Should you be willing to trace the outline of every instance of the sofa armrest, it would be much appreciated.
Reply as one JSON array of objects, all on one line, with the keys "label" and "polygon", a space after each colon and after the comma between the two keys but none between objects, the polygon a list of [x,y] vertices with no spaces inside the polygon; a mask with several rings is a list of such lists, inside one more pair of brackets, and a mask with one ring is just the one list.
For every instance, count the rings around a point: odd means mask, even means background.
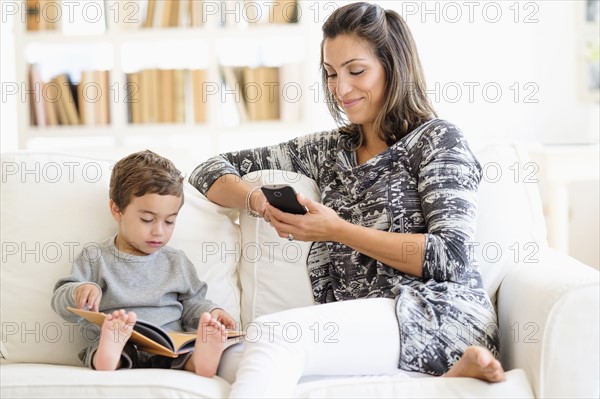
[{"label": "sofa armrest", "polygon": [[497,299],[499,324],[501,329],[500,350],[505,369],[522,368],[527,373],[536,397],[599,397],[600,390],[598,377],[600,373],[599,360],[599,275],[598,271],[564,254],[549,248],[543,248],[538,254],[536,263],[517,263],[503,280],[499,289]]}]

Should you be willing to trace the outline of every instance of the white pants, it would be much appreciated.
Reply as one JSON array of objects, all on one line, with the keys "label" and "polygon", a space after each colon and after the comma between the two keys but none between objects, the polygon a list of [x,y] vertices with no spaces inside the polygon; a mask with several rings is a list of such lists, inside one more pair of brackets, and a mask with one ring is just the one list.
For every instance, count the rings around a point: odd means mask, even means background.
[{"label": "white pants", "polygon": [[261,317],[247,326],[246,344],[230,394],[230,398],[267,397],[292,397],[296,384],[302,376],[315,375],[397,374],[400,347],[398,326],[393,299],[375,298],[339,302],[303,308],[293,309]]}]

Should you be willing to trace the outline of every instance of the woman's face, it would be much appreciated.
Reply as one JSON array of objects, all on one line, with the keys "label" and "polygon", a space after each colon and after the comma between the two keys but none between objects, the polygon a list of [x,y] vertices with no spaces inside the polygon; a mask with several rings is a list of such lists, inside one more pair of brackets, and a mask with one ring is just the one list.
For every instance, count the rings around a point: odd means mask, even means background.
[{"label": "woman's face", "polygon": [[355,124],[361,124],[366,131],[370,130],[377,114],[382,106],[386,80],[384,68],[372,52],[369,44],[349,35],[339,35],[332,39],[325,39],[323,49],[323,64],[328,77],[327,82],[328,88],[350,121]]}]

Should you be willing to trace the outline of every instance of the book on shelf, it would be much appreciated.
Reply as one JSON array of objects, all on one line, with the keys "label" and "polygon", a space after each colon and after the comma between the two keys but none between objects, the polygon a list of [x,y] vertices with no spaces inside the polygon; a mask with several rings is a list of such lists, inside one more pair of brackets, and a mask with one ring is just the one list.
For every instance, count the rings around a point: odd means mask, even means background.
[{"label": "book on shelf", "polygon": [[205,18],[203,10],[204,6],[202,0],[198,1],[189,1],[189,22],[190,26],[195,27],[199,27],[204,26]]},{"label": "book on shelf", "polygon": [[59,28],[59,23],[64,13],[61,2],[54,0],[28,0],[24,1],[26,21],[26,30],[29,31],[55,30]]},{"label": "book on shelf", "polygon": [[298,9],[299,5],[296,0],[277,0],[270,9],[269,21],[276,24],[297,23],[299,15]]},{"label": "book on shelf", "polygon": [[100,123],[100,116],[96,109],[98,107],[97,103],[100,101],[105,101],[106,96],[109,94],[105,92],[105,88],[101,87],[97,80],[95,71],[82,71],[80,81],[78,87],[78,107],[81,124],[88,126],[92,126]]},{"label": "book on shelf", "polygon": [[190,70],[192,90],[193,106],[194,123],[205,123],[207,119],[207,112],[205,87],[206,79],[206,71],[200,69]]},{"label": "book on shelf", "polygon": [[96,121],[96,125],[110,125],[110,87],[109,70],[96,70],[93,72],[94,78],[98,86],[99,91],[97,100],[95,104]]},{"label": "book on shelf", "polygon": [[161,101],[161,107],[159,107],[159,115],[158,121],[162,123],[169,123],[174,121],[174,74],[172,69],[160,69],[158,72],[159,82],[158,91],[159,95],[158,97]]},{"label": "book on shelf", "polygon": [[48,126],[55,126],[59,125],[58,114],[58,99],[60,94],[59,89],[56,85],[49,83],[43,83],[43,94],[42,99],[44,106],[44,110]]},{"label": "book on shelf", "polygon": [[144,28],[153,28],[184,27],[191,26],[192,12],[202,12],[203,4],[202,0],[148,0],[145,11],[145,15],[142,26]]},{"label": "book on shelf", "polygon": [[129,108],[128,121],[133,124],[141,124],[161,122],[165,122],[165,120],[159,119],[159,111],[158,106],[159,100],[163,105],[171,100],[167,98],[162,98],[158,96],[156,86],[158,82],[156,75],[157,70],[151,69],[146,69],[127,74],[128,102]]},{"label": "book on shelf", "polygon": [[146,14],[143,22],[141,26],[144,28],[150,28],[153,26],[154,18],[155,18],[156,4],[157,0],[148,0],[146,10]]},{"label": "book on shelf", "polygon": [[[182,354],[187,353],[193,350],[197,336],[196,332],[186,332],[166,331],[159,326],[150,322],[141,320],[137,320],[133,327],[133,330],[129,340],[135,344],[139,350],[168,357],[175,358]],[[71,307],[67,307],[68,310],[78,315],[88,321],[101,327],[107,314],[99,312],[78,309]],[[226,346],[239,342],[245,334],[243,331],[233,330],[226,330],[227,341],[225,343]]]},{"label": "book on shelf", "polygon": [[260,25],[265,24],[284,24],[297,23],[299,18],[299,5],[298,0],[279,0],[273,1],[251,0],[229,0],[225,6],[222,2],[217,14],[221,26],[235,28]]},{"label": "book on shelf", "polygon": [[154,123],[158,122],[158,117],[161,101],[159,97],[158,78],[158,69],[148,69],[146,73],[145,79],[148,83],[149,87],[146,91],[145,101],[149,102],[148,103],[149,115],[149,123]]},{"label": "book on shelf", "polygon": [[31,90],[29,90],[30,94],[29,98],[30,104],[30,110],[32,118],[30,118],[30,123],[37,126],[44,127],[48,124],[48,119],[44,96],[44,86],[39,69],[36,65],[30,65],[28,75],[29,83]]},{"label": "book on shelf", "polygon": [[139,123],[152,123],[154,115],[152,113],[152,102],[155,100],[152,97],[151,90],[152,82],[153,78],[151,69],[145,69],[136,73],[138,76],[138,80],[139,88],[138,86],[139,102]]},{"label": "book on shelf", "polygon": [[[300,69],[298,64],[291,64],[278,67],[271,66],[247,67],[221,66],[223,78],[224,90],[227,99],[233,98],[241,122],[275,120],[296,121],[300,120],[300,104],[301,86],[299,82]],[[291,86],[290,92],[294,97],[282,99],[282,91],[285,84]]]},{"label": "book on shelf", "polygon": [[139,72],[135,72],[126,74],[126,83],[127,95],[126,100],[128,107],[128,122],[132,124],[138,124],[142,122],[141,112],[140,77]]},{"label": "book on shelf", "polygon": [[69,121],[63,99],[63,95],[59,83],[53,78],[48,85],[52,87],[53,91],[57,93],[56,99],[53,103],[54,109],[56,113],[57,117],[58,125],[68,125]]},{"label": "book on shelf", "polygon": [[250,120],[272,120],[279,119],[280,86],[279,81],[279,67],[267,67],[263,66],[254,68],[246,67],[243,70],[244,94]]},{"label": "book on shelf", "polygon": [[172,71],[173,77],[173,90],[172,94],[173,102],[173,122],[178,123],[185,123],[185,85],[186,71],[181,69],[176,69]]},{"label": "book on shelf", "polygon": [[[297,0],[279,0],[271,2],[243,0],[231,0],[215,2],[207,6],[208,0],[147,0],[145,9],[142,11],[144,15],[141,27],[147,28],[192,27],[200,27],[204,25],[209,15],[217,18],[222,26],[238,27],[242,25],[261,23],[273,23],[278,24],[297,23],[299,16],[298,8],[299,4]],[[205,11],[210,11],[207,16]]]},{"label": "book on shelf", "polygon": [[65,14],[64,10],[62,10],[62,2],[53,0],[40,0],[40,16],[41,30],[56,30],[60,29],[60,22]]},{"label": "book on shelf", "polygon": [[57,86],[59,95],[57,103],[58,107],[58,116],[59,124],[66,125],[79,125],[79,118],[76,106],[75,100],[72,94],[73,92],[71,87],[72,83],[67,74],[60,74],[52,78],[51,82]]},{"label": "book on shelf", "polygon": [[31,95],[26,99],[30,103],[32,115],[31,121],[33,126],[77,125],[82,124],[87,126],[98,125],[110,124],[109,101],[110,97],[108,71],[82,71],[80,82],[74,82],[69,74],[65,73],[52,77],[49,82],[42,82],[38,65],[29,65],[28,81]]},{"label": "book on shelf", "polygon": [[243,67],[221,66],[221,70],[223,77],[223,84],[225,87],[222,92],[233,93],[233,99],[240,121],[244,122],[249,120],[249,117],[243,92],[244,87],[243,84],[242,75]]},{"label": "book on shelf", "polygon": [[41,17],[40,0],[25,0],[26,27],[27,31],[38,31],[42,29],[41,22]]},{"label": "book on shelf", "polygon": [[103,13],[105,16],[106,29],[111,30],[115,29],[119,31],[124,31],[142,28],[145,21],[145,16],[147,12],[147,7],[149,0],[103,0]]},{"label": "book on shelf", "polygon": [[158,0],[163,4],[161,24],[158,26],[165,27],[178,26],[176,25],[172,25],[174,18],[173,16],[178,12],[179,0],[168,0],[170,1]]},{"label": "book on shelf", "polygon": [[69,74],[63,74],[66,81],[65,87],[69,89],[70,95],[70,100],[72,100],[73,108],[75,112],[73,114],[73,121],[77,122],[71,124],[79,124],[80,122],[79,110],[78,99],[78,83],[74,82]]},{"label": "book on shelf", "polygon": [[[182,69],[145,69],[126,74],[127,84],[128,122],[132,124],[165,123],[186,123],[186,111],[192,113],[196,106],[200,115],[202,111],[199,104],[195,106],[191,104],[194,88],[187,90],[190,83],[188,77],[190,71]],[[202,117],[194,117],[195,120],[201,119],[205,122],[206,116]],[[203,74],[204,70],[197,70],[195,74]]]},{"label": "book on shelf", "polygon": [[153,2],[148,4],[147,18],[144,25],[145,28],[156,28],[161,27],[163,18],[163,13],[165,5],[165,0],[154,0]]},{"label": "book on shelf", "polygon": [[[34,126],[35,125],[42,126],[46,125],[45,121],[44,114],[36,111],[36,102],[39,94],[36,94],[35,88],[35,84],[33,83],[32,74],[31,70],[28,71],[27,79],[29,87],[32,88],[27,94],[27,102],[29,106],[29,121],[30,125]],[[42,105],[42,111],[43,109],[43,102]]]},{"label": "book on shelf", "polygon": [[[113,26],[121,30],[140,28],[199,27],[203,26],[208,16],[215,16],[223,26],[239,27],[239,25],[271,23],[278,24],[298,23],[299,17],[299,5],[298,0],[279,0],[270,2],[247,0],[229,0],[221,2],[215,2],[210,7],[206,6],[208,0],[148,0],[142,1],[106,0],[102,4],[102,11],[104,22],[109,29]],[[24,0],[26,29],[30,31],[51,30],[59,29],[61,19],[70,13],[61,0]],[[205,15],[207,9],[211,12]]]}]

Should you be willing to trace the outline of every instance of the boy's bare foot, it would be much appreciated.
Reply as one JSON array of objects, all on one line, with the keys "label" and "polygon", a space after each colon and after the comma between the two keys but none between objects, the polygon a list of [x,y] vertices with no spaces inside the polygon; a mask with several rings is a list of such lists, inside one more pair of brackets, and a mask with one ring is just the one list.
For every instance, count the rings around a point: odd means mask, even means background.
[{"label": "boy's bare foot", "polygon": [[225,327],[208,313],[205,312],[201,315],[198,327],[193,356],[194,368],[194,372],[198,375],[206,377],[213,377],[216,373],[224,348],[224,344],[227,338]]},{"label": "boy's bare foot", "polygon": [[462,356],[450,369],[447,373],[442,376],[447,377],[471,377],[490,382],[499,382],[504,380],[504,371],[499,361],[486,348],[478,346],[470,346],[465,351]]},{"label": "boy's bare foot", "polygon": [[137,315],[133,312],[126,313],[122,308],[121,310],[115,311],[111,314],[107,315],[101,327],[101,332],[98,349],[96,351],[93,358],[93,365],[96,370],[109,371],[113,371],[117,369],[123,349],[133,330],[133,326],[137,320]]}]

